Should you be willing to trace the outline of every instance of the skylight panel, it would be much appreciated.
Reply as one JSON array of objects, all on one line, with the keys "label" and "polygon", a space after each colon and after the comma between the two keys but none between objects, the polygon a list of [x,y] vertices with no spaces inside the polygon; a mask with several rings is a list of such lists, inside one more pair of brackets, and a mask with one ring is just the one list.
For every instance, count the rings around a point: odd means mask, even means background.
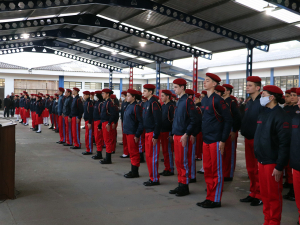
[{"label": "skylight panel", "polygon": [[276,10],[271,12],[269,15],[283,21],[288,23],[292,23],[300,21],[300,15],[298,15],[294,13],[288,11],[284,9],[280,9],[282,10]]},{"label": "skylight panel", "polygon": [[80,41],[80,43],[94,47],[99,47],[100,45],[89,42],[85,41]]},{"label": "skylight panel", "polygon": [[138,60],[143,61],[149,63],[153,63],[154,61],[148,59],[142,58],[135,58]]},{"label": "skylight panel", "polygon": [[132,58],[136,58],[137,56],[123,52],[120,52],[122,53],[118,53],[121,55]]},{"label": "skylight panel", "polygon": [[105,16],[98,14],[97,16],[104,19],[109,20],[113,22],[119,23],[119,21]]},{"label": "skylight panel", "polygon": [[[236,2],[246,6],[260,12],[264,11],[264,6],[265,8],[268,4],[268,2],[261,0],[235,0]],[[276,5],[270,4],[268,5],[276,7]]]}]

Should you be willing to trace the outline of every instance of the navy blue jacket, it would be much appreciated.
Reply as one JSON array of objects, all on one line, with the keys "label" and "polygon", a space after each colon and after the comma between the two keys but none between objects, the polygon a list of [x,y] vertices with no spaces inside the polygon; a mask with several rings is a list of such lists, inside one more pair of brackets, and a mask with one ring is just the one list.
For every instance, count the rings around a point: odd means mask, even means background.
[{"label": "navy blue jacket", "polygon": [[49,102],[49,114],[50,114],[54,113],[52,112],[53,108],[52,110],[53,106],[54,100],[53,100]]},{"label": "navy blue jacket", "polygon": [[52,113],[56,115],[57,114],[56,109],[57,104],[56,100],[53,100],[52,109]]},{"label": "navy blue jacket", "polygon": [[176,105],[174,118],[173,122],[172,133],[174,135],[184,135],[185,133],[190,136],[194,133],[196,127],[197,117],[196,107],[192,99],[188,98],[188,94],[184,94],[184,95],[180,97]]},{"label": "navy blue jacket", "polygon": [[172,102],[168,102],[167,104],[163,104],[162,107],[162,127],[161,132],[172,132],[172,127],[174,116],[175,108]]},{"label": "navy blue jacket", "polygon": [[257,121],[258,115],[266,108],[261,106],[260,101],[261,95],[258,95],[254,101],[253,102],[252,97],[247,103],[245,109],[245,114],[244,114],[241,126],[241,134],[246,138],[250,140],[250,139],[254,139],[254,137],[257,125]]},{"label": "navy blue jacket", "polygon": [[123,126],[123,133],[126,134],[133,134],[136,136],[135,137],[139,138],[143,132],[142,109],[140,105],[135,101],[131,104],[128,103],[126,108],[124,109]]},{"label": "navy blue jacket", "polygon": [[65,96],[61,95],[59,97],[58,103],[58,107],[57,112],[60,117],[62,115],[64,102]]},{"label": "navy blue jacket", "polygon": [[241,115],[237,104],[235,103],[237,102],[229,97],[225,99],[226,104],[229,106],[230,112],[233,119],[233,122],[232,131],[235,132],[239,131],[241,126]]},{"label": "navy blue jacket", "polygon": [[114,123],[117,124],[119,119],[119,109],[117,105],[114,105],[115,110],[114,117]]},{"label": "navy blue jacket", "polygon": [[101,116],[100,114],[101,119],[101,123],[109,121],[107,122],[110,124],[112,124],[115,120],[115,108],[113,104],[113,103],[109,97],[107,100],[103,102],[101,110]]},{"label": "navy blue jacket", "polygon": [[41,100],[37,100],[39,101],[36,101],[36,107],[35,105],[36,114],[40,117],[41,116],[43,111],[44,111],[45,107],[44,109],[44,105]]},{"label": "navy blue jacket", "polygon": [[162,123],[162,117],[161,106],[155,97],[152,96],[148,101],[144,103],[143,108],[143,125],[146,133],[154,132],[154,136],[152,137],[157,140],[160,134]]},{"label": "navy blue jacket", "polygon": [[213,93],[210,97],[206,96],[202,99],[201,106],[201,110],[203,115],[202,118],[202,127],[203,141],[207,144],[209,144],[221,141],[225,143],[228,138],[231,130],[232,124],[232,119],[229,108],[225,103],[224,99],[215,93]]},{"label": "navy blue jacket", "polygon": [[103,102],[99,100],[97,101],[95,101],[93,113],[93,119],[94,121],[98,121],[101,120],[101,115],[100,117],[101,111],[101,110]]},{"label": "navy blue jacket", "polygon": [[67,97],[66,97],[64,101],[63,109],[62,114],[63,112],[64,116],[69,116],[71,113],[71,109],[73,98],[71,95]]},{"label": "navy blue jacket", "polygon": [[201,110],[200,106],[201,108],[201,103],[197,103],[196,106],[197,115],[196,120],[196,127],[192,135],[195,137],[201,132],[202,132],[202,114]]},{"label": "navy blue jacket", "polygon": [[300,116],[299,107],[298,110],[295,114],[292,120],[292,133],[291,138],[290,157],[290,167],[298,171],[300,171],[300,147],[299,149],[300,143]]},{"label": "navy blue jacket", "polygon": [[124,101],[123,101],[121,105],[121,120],[123,123],[123,118],[125,109],[129,103]]},{"label": "navy blue jacket", "polygon": [[17,99],[15,101],[15,107],[18,108],[19,108],[19,101],[21,100]]},{"label": "navy blue jacket", "polygon": [[24,106],[24,100],[25,100],[24,96],[21,96],[20,98],[19,107],[23,108]]},{"label": "navy blue jacket", "polygon": [[94,113],[93,103],[90,99],[89,97],[84,103],[84,119],[86,122],[87,120],[89,124],[92,124],[93,122],[93,111]]},{"label": "navy blue jacket", "polygon": [[69,116],[70,118],[75,117],[79,119],[83,118],[82,117],[82,115],[84,111],[82,102],[80,98],[79,99],[79,95],[78,95],[74,97],[72,103],[71,108],[71,112]]},{"label": "navy blue jacket", "polygon": [[31,112],[35,112],[36,108],[35,110],[36,107],[34,106],[36,106],[35,101],[36,103],[36,99],[31,99],[30,102],[30,108]]},{"label": "navy blue jacket", "polygon": [[27,98],[28,99],[24,99],[24,109],[30,109],[30,100]]}]

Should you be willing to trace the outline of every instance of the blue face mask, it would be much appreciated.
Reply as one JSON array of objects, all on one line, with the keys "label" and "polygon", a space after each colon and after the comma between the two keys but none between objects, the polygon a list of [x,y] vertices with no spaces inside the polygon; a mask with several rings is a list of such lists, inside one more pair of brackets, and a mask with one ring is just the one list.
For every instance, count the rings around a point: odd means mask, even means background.
[{"label": "blue face mask", "polygon": [[260,103],[264,108],[271,100],[268,98],[271,96],[267,96],[265,97],[261,97],[260,99]]}]

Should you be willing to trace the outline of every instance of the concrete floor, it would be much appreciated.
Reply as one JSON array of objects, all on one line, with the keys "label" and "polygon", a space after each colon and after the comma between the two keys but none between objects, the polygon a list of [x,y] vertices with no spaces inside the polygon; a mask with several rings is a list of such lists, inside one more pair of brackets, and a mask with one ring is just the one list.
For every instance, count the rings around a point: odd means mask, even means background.
[{"label": "concrete floor", "polygon": [[[55,143],[59,139],[57,134],[43,126],[41,134],[37,134],[19,123],[16,128],[16,140],[17,144],[16,161],[16,189],[20,192],[16,200],[7,200],[0,204],[0,225],[61,225],[126,224],[130,225],[175,224],[219,224],[242,225],[263,224],[262,206],[252,207],[248,204],[240,203],[239,199],[248,196],[249,183],[245,167],[243,139],[239,137],[237,166],[234,181],[225,183],[221,209],[205,209],[198,207],[196,203],[205,199],[206,194],[204,176],[197,174],[197,183],[190,185],[190,196],[178,197],[168,194],[169,190],[177,186],[177,176],[161,177],[161,186],[147,187],[143,186],[143,182],[148,180],[148,171],[145,163],[141,164],[140,171],[140,178],[126,179],[122,176],[130,170],[130,159],[122,159],[118,157],[122,154],[122,146],[118,144],[116,154],[112,156],[113,165],[101,165],[98,160],[92,160],[90,156],[84,156],[80,153],[86,149],[74,150]],[[295,202],[284,200],[283,204],[282,225],[296,224],[298,215]],[[119,126],[118,141],[122,140]],[[84,129],[81,133],[81,140],[84,141]],[[160,162],[159,171],[163,170],[163,163]],[[201,168],[201,162],[197,162],[197,169]],[[284,194],[289,190],[285,189]]]}]

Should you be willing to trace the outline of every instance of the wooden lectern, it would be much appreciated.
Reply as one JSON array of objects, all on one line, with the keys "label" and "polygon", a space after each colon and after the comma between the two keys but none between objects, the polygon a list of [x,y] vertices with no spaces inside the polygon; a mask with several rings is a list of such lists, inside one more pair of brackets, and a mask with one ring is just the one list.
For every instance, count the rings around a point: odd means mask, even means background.
[{"label": "wooden lectern", "polygon": [[9,199],[15,199],[15,152],[16,148],[15,137],[15,128],[16,124],[10,124],[8,125],[3,125],[0,129],[0,200]]}]

